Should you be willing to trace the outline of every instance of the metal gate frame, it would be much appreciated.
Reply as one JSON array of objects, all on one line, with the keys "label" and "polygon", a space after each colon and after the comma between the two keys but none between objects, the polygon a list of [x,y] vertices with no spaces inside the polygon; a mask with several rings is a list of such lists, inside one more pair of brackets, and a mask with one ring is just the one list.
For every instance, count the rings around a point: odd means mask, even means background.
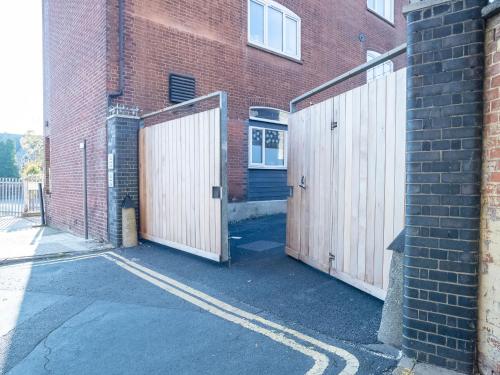
[{"label": "metal gate frame", "polygon": [[[407,48],[406,43],[370,61],[361,65],[356,68],[341,75],[293,99],[290,103],[290,114],[298,113],[298,104],[303,101],[324,91],[334,86],[369,70],[406,52]],[[301,252],[288,248],[289,240],[289,232],[287,228],[287,241],[286,250],[287,254],[302,261],[351,285],[380,299],[384,300],[386,296],[386,291],[371,286],[347,274],[341,272],[337,272],[337,268],[332,265],[332,261],[336,265],[335,255],[329,252],[329,264],[319,263],[314,260],[302,256]],[[331,126],[332,130],[337,127],[335,116],[332,113]],[[296,186],[289,186],[292,193]],[[300,181],[298,187],[302,187],[304,181]],[[289,152],[289,160],[293,159]],[[303,230],[299,223],[299,231]],[[287,218],[287,227],[289,224],[289,218]],[[321,103],[323,104],[327,102],[327,101]]]},{"label": "metal gate frame", "polygon": [[23,178],[4,178],[0,177],[0,217],[5,216],[23,217],[30,216],[36,216],[40,215],[40,191],[38,185],[44,178],[36,176],[30,176]]},{"label": "metal gate frame", "polygon": [[[227,166],[227,128],[228,122],[227,93],[223,91],[217,91],[204,96],[199,97],[146,114],[140,117],[141,123],[141,128],[144,128],[144,120],[160,114],[173,111],[205,101],[218,98],[220,135],[220,181],[221,185],[218,193],[221,204],[221,231],[220,235],[221,241],[221,251],[220,255],[210,253],[185,245],[155,238],[151,240],[176,249],[218,262],[230,262],[229,234],[228,229],[228,199]],[[141,204],[139,199],[139,205]],[[177,117],[182,118],[183,116]]]}]

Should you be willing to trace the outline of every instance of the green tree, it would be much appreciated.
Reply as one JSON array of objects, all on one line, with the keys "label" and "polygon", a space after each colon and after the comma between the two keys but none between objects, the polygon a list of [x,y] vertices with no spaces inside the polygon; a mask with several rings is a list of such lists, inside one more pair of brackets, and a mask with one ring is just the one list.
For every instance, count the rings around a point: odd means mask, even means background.
[{"label": "green tree", "polygon": [[0,177],[8,177],[19,178],[19,171],[15,159],[15,148],[14,144],[10,139],[4,142],[0,142]]},{"label": "green tree", "polygon": [[33,162],[28,162],[24,164],[22,171],[22,175],[23,177],[36,176],[40,175],[42,172],[42,168],[40,164],[41,163]]},{"label": "green tree", "polygon": [[36,175],[41,173],[43,166],[44,150],[43,137],[35,134],[33,131],[29,131],[20,139],[21,146],[25,153],[22,169],[22,176]]}]

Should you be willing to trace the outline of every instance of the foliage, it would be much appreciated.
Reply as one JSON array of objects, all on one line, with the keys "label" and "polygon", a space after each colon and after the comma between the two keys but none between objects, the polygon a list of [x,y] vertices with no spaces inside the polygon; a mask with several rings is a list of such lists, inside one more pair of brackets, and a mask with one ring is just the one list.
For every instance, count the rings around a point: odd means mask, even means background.
[{"label": "foliage", "polygon": [[0,177],[8,177],[19,178],[19,171],[15,159],[15,148],[14,144],[10,139],[4,142],[0,142]]},{"label": "foliage", "polygon": [[24,160],[22,168],[22,176],[36,175],[41,174],[43,169],[44,150],[43,137],[35,134],[33,131],[29,131],[21,138],[20,142],[22,147],[25,152]]},{"label": "foliage", "polygon": [[27,162],[23,167],[22,171],[22,175],[23,177],[34,176],[40,175],[42,173],[42,169],[41,165],[37,162]]}]

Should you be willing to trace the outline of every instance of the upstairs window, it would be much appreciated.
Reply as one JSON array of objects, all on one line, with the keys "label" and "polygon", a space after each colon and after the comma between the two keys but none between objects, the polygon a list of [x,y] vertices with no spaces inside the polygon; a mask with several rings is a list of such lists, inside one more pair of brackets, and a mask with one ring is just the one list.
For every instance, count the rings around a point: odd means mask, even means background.
[{"label": "upstairs window", "polygon": [[[393,62],[389,60],[368,70],[367,73],[367,83],[383,77],[393,72]],[[381,55],[374,51],[367,51],[367,63]]]},{"label": "upstairs window", "polygon": [[367,0],[367,7],[372,11],[392,23],[394,22],[394,0]]},{"label": "upstairs window", "polygon": [[249,0],[248,5],[248,42],[253,45],[296,59],[300,59],[300,32],[301,28],[300,19],[296,14],[283,6],[271,0]]}]

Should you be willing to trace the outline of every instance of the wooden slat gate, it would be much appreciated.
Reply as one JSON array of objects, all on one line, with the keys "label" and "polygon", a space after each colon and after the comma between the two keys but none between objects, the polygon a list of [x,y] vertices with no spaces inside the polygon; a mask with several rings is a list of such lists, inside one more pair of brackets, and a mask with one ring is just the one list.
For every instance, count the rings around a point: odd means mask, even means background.
[{"label": "wooden slat gate", "polygon": [[[141,128],[139,134],[140,226],[140,233],[143,238],[222,263],[229,260],[227,210],[227,181],[226,174],[227,152],[226,93],[217,93],[205,97],[183,103],[182,106],[216,96],[220,96],[220,107],[158,124]],[[168,109],[178,108],[178,104]]]},{"label": "wooden slat gate", "polygon": [[385,299],[388,284],[390,263],[392,252],[386,249],[404,227],[406,100],[406,68],[385,77],[292,114],[289,121],[288,183],[292,188],[292,195],[288,201],[288,207],[286,251],[289,255],[344,281],[381,299]]}]

